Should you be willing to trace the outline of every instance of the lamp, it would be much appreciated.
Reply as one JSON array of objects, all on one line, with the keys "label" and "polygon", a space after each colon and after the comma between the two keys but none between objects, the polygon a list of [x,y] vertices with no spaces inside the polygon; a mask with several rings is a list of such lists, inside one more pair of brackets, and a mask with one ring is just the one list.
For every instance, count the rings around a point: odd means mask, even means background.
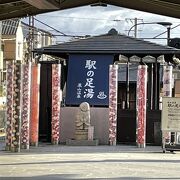
[{"label": "lamp", "polygon": [[133,28],[139,25],[150,24],[156,24],[161,25],[167,28],[167,45],[169,43],[170,37],[170,31],[172,23],[170,22],[141,22],[143,23],[138,23],[133,25],[128,31],[128,37],[130,33]]},{"label": "lamp", "polygon": [[99,6],[103,7],[107,7],[107,4],[100,1],[99,2],[91,4],[90,6],[93,7]]}]

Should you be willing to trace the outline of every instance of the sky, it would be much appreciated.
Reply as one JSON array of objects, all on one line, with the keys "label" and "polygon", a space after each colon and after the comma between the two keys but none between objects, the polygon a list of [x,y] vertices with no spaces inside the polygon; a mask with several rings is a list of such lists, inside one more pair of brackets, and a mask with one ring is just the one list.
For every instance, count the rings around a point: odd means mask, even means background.
[{"label": "sky", "polygon": [[[92,35],[90,36],[97,35],[106,34],[111,28],[115,28],[120,34],[127,34],[129,29],[134,25],[134,18],[138,18],[138,23],[155,22],[170,22],[173,24],[171,27],[177,26],[178,24],[180,25],[180,19],[172,18],[165,16],[158,15],[119,7],[109,5],[106,7],[97,7],[85,6],[66,10],[62,10],[54,12],[38,15],[34,17],[63,33],[69,35],[81,36],[88,35]],[[146,39],[147,38],[152,38],[161,33],[167,30],[164,26],[156,24],[147,25],[149,24],[142,25],[138,25],[138,33],[137,38],[143,38],[146,40],[165,45],[167,41],[164,39],[154,39],[156,40]],[[60,33],[54,31],[50,28],[39,23],[35,20],[35,25],[48,31],[49,31],[53,34],[60,35]],[[171,30],[171,38],[180,37],[180,26],[177,27]],[[57,41],[60,43],[72,39],[68,37],[57,36]],[[164,33],[163,35],[159,36],[159,38],[166,38],[168,34]],[[131,31],[130,35],[133,36],[133,31]]]}]

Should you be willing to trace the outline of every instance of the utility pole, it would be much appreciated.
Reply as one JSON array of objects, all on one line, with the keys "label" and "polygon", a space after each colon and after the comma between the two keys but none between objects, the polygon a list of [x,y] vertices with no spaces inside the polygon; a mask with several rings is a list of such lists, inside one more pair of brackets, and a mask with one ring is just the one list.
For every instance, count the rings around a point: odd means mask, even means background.
[{"label": "utility pole", "polygon": [[28,44],[28,54],[27,61],[28,61],[32,62],[33,58],[32,53],[33,48],[34,50],[34,17],[33,16],[29,16],[29,29]]},{"label": "utility pole", "polygon": [[136,17],[134,20],[135,27],[134,25],[134,37],[137,38],[137,25],[138,19]]},{"label": "utility pole", "polygon": [[[130,91],[129,76],[129,60],[128,58],[126,69],[126,105],[125,105],[127,110],[128,109],[130,108],[129,100],[130,98]],[[138,21],[141,20],[141,21],[144,19],[133,18],[135,19],[127,19],[125,20],[130,20],[132,22],[133,20],[134,24],[134,26],[133,24],[134,28],[133,30],[134,32],[134,37],[137,38],[137,31],[138,33],[137,27]],[[128,31],[128,36],[129,34],[129,29]]]},{"label": "utility pole", "polygon": [[[134,31],[134,37],[137,38],[138,30],[137,25],[139,21],[143,21],[143,19],[135,18],[126,18],[126,22],[127,21],[133,22],[134,26],[133,24],[134,28],[131,30]],[[128,30],[127,30],[125,31],[130,31]]]},{"label": "utility pole", "polygon": [[167,28],[167,47],[169,45],[170,39],[170,33],[171,27],[169,25]]}]

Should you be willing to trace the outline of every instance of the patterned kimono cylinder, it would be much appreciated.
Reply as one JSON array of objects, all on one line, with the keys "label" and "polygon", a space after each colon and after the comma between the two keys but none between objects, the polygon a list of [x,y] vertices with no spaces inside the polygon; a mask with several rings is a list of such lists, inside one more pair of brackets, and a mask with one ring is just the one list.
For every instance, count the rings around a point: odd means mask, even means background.
[{"label": "patterned kimono cylinder", "polygon": [[24,149],[29,149],[29,131],[30,113],[30,103],[31,79],[31,63],[27,64],[23,64],[21,68],[22,69],[21,73],[22,91],[22,97],[21,110],[22,108],[21,117],[21,122],[22,120],[21,129],[21,148]]},{"label": "patterned kimono cylinder", "polygon": [[[163,96],[166,97],[172,97],[172,76],[173,78],[172,74],[173,68],[172,66],[164,66],[163,77]],[[162,132],[163,141],[166,143],[170,143],[171,139],[171,133],[169,132]]]},{"label": "patterned kimono cylinder", "polygon": [[31,99],[30,116],[30,145],[33,146],[38,146],[38,139],[39,117],[39,94],[40,76],[40,65],[33,64],[31,67]]},{"label": "patterned kimono cylinder", "polygon": [[137,97],[136,104],[137,102],[136,109],[136,116],[137,120],[136,127],[137,125],[136,132],[136,138],[137,146],[141,148],[145,148],[146,132],[146,107],[147,89],[147,66],[145,65],[140,65],[138,66],[137,79]]},{"label": "patterned kimono cylinder", "polygon": [[60,91],[61,73],[61,64],[53,64],[52,67],[52,144],[58,144],[60,139],[59,135],[60,127],[60,103],[61,99],[60,94],[61,96]]},{"label": "patterned kimono cylinder", "polygon": [[118,65],[110,65],[109,72],[109,144],[112,145],[116,145],[116,135],[117,119],[117,95],[118,73]]},{"label": "patterned kimono cylinder", "polygon": [[14,64],[11,60],[10,62],[7,62],[6,65],[7,72],[6,75],[6,85],[7,93],[6,91],[7,104],[6,115],[7,113],[6,126],[6,145],[5,149],[8,151],[10,150],[11,146],[11,141],[12,125],[13,108],[13,84],[14,68]]},{"label": "patterned kimono cylinder", "polygon": [[173,70],[172,66],[166,66],[164,67],[163,80],[163,96],[168,97],[172,97],[172,68]]},{"label": "patterned kimono cylinder", "polygon": [[14,67],[14,71],[13,88],[13,110],[12,127],[12,138],[11,151],[14,152],[20,152],[20,141],[21,123],[21,113],[20,108],[21,92],[20,93],[21,87],[21,65],[19,64],[15,64]]}]

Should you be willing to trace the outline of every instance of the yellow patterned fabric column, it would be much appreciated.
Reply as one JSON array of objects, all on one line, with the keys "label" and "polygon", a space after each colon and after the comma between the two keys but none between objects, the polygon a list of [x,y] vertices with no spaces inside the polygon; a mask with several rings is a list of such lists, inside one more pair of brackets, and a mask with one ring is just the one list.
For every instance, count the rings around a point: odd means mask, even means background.
[{"label": "yellow patterned fabric column", "polygon": [[112,145],[116,145],[116,136],[117,120],[117,96],[118,86],[117,88],[118,82],[118,65],[110,65],[109,72],[109,144]]},{"label": "yellow patterned fabric column", "polygon": [[52,67],[52,139],[51,137],[52,144],[58,144],[60,139],[59,135],[60,127],[60,103],[61,99],[60,94],[61,96],[60,92],[61,74],[61,64],[53,64]]}]

